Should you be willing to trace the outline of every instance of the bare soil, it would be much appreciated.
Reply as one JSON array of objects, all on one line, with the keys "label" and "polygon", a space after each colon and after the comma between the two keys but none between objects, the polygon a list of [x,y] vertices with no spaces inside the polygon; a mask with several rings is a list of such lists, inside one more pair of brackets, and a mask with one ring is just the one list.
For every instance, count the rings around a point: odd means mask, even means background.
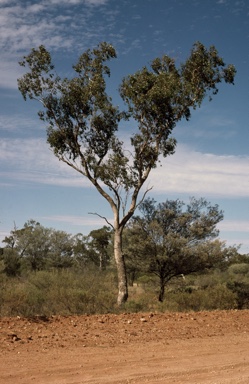
[{"label": "bare soil", "polygon": [[242,311],[222,311],[191,313],[149,313],[89,316],[57,316],[49,318],[40,316],[30,319],[19,318],[0,318],[0,384],[108,384],[179,383],[204,384],[249,384],[249,310]]}]

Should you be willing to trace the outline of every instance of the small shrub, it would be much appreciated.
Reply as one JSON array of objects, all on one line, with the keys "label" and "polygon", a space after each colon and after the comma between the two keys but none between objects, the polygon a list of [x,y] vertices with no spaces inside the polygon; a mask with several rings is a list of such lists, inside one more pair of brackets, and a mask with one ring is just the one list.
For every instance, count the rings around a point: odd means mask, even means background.
[{"label": "small shrub", "polygon": [[241,281],[235,281],[227,283],[227,285],[228,289],[236,295],[237,307],[239,309],[248,309],[249,307],[249,283]]},{"label": "small shrub", "polygon": [[[20,284],[20,282],[16,281],[15,282],[14,289],[8,281],[8,284],[6,285],[4,290],[2,290],[1,299],[1,316],[14,316],[25,313],[24,314],[26,315],[26,309],[27,293],[24,285]],[[12,284],[14,283],[14,279],[12,279]]]},{"label": "small shrub", "polygon": [[232,309],[236,308],[236,295],[232,292],[224,285],[219,285],[205,289],[196,290],[191,293],[176,293],[171,296],[171,300],[177,303],[178,308],[176,309],[179,311],[186,311],[193,310],[193,311],[225,309]]},{"label": "small shrub", "polygon": [[233,264],[228,268],[228,272],[237,275],[237,274],[244,275],[249,274],[249,264],[247,263],[241,263],[237,264]]},{"label": "small shrub", "polygon": [[135,313],[143,311],[145,311],[144,304],[140,302],[137,302],[133,300],[128,300],[124,305],[122,309],[123,310],[127,312]]},{"label": "small shrub", "polygon": [[12,277],[19,276],[21,273],[21,259],[15,249],[9,248],[5,248],[3,252],[4,272],[5,272],[7,276]]}]

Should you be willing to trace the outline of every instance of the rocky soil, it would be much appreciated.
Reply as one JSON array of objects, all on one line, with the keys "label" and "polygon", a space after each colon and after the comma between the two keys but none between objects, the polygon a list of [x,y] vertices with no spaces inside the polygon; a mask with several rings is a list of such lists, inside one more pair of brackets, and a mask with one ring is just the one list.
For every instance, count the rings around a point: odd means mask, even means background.
[{"label": "rocky soil", "polygon": [[222,311],[190,313],[145,313],[131,314],[127,313],[116,315],[111,314],[95,316],[56,316],[49,318],[41,316],[27,319],[18,317],[0,319],[0,384],[81,384],[92,384],[159,383],[226,384],[249,383],[249,311]]}]

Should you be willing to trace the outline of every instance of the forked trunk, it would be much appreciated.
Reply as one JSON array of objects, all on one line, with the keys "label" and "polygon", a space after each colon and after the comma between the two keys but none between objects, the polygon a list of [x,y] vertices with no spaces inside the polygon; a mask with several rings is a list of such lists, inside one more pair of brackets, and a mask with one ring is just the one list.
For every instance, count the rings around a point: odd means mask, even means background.
[{"label": "forked trunk", "polygon": [[124,258],[122,250],[122,230],[120,229],[115,229],[114,236],[114,255],[117,269],[118,279],[118,294],[117,303],[119,306],[126,302],[128,298],[128,288],[126,271]]}]

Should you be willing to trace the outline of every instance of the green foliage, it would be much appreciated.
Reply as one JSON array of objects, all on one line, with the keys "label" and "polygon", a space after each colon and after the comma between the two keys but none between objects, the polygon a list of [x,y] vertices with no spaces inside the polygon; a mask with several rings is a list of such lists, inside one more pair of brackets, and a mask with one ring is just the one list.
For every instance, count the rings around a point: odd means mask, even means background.
[{"label": "green foliage", "polygon": [[89,258],[93,261],[95,265],[98,265],[100,270],[105,270],[107,266],[110,262],[111,256],[110,246],[111,236],[112,234],[110,228],[106,226],[105,226],[100,229],[91,231],[88,236],[87,250]]},{"label": "green foliage", "polygon": [[128,312],[135,313],[143,311],[146,307],[144,302],[139,301],[129,300],[122,308],[123,311]]},{"label": "green foliage", "polygon": [[239,263],[237,264],[232,264],[228,269],[228,273],[238,275],[248,275],[249,278],[249,263]]},{"label": "green foliage", "polygon": [[21,271],[21,259],[18,253],[15,249],[11,248],[5,248],[3,254],[3,263],[4,265],[3,272],[5,272],[7,276],[14,277],[20,275]]},{"label": "green foliage", "polygon": [[238,309],[242,309],[249,308],[249,280],[246,282],[242,281],[238,281],[228,282],[227,284],[227,288],[233,292],[235,295],[236,293],[237,301],[237,305]]},{"label": "green foliage", "polygon": [[132,117],[138,122],[140,132],[134,135],[132,139],[136,155],[134,165],[134,169],[140,170],[143,163],[144,169],[148,166],[153,168],[156,164],[159,155],[167,156],[174,153],[176,143],[173,139],[169,137],[177,122],[183,118],[190,119],[191,109],[201,105],[202,101],[209,91],[213,94],[218,93],[217,84],[224,80],[229,83],[233,83],[234,76],[236,72],[234,66],[230,65],[226,68],[223,60],[219,57],[216,48],[212,47],[208,50],[198,41],[193,47],[189,57],[184,64],[177,68],[173,59],[166,55],[161,58],[157,58],[152,61],[150,68],[145,67],[141,70],[132,75],[127,76],[123,81],[120,90],[121,95],[127,104]]},{"label": "green foliage", "polygon": [[[122,158],[121,144],[115,137],[115,132],[122,115],[117,108],[112,105],[111,100],[105,92],[105,75],[110,76],[110,71],[104,62],[116,57],[115,49],[107,43],[101,43],[96,50],[88,50],[81,55],[78,61],[73,67],[76,73],[75,77],[71,79],[61,79],[55,73],[50,54],[41,46],[37,49],[33,49],[29,55],[25,57],[21,65],[29,67],[29,72],[18,80],[19,88],[24,98],[39,99],[44,106],[44,110],[39,112],[39,117],[48,123],[47,135],[48,141],[56,156],[65,162],[80,160],[82,166],[73,165],[78,171],[88,177],[98,178],[109,183],[108,179],[115,168],[115,161]],[[102,162],[108,151],[116,157],[112,162],[110,158],[103,167]],[[123,168],[122,163],[119,170]]]},{"label": "green foliage", "polygon": [[[249,308],[249,265],[246,261],[247,259],[236,258],[239,262],[231,264],[228,268],[226,272],[226,284],[227,288],[231,290],[236,295],[237,299],[237,308],[242,309]],[[240,262],[241,260],[245,262],[241,262]]]}]

